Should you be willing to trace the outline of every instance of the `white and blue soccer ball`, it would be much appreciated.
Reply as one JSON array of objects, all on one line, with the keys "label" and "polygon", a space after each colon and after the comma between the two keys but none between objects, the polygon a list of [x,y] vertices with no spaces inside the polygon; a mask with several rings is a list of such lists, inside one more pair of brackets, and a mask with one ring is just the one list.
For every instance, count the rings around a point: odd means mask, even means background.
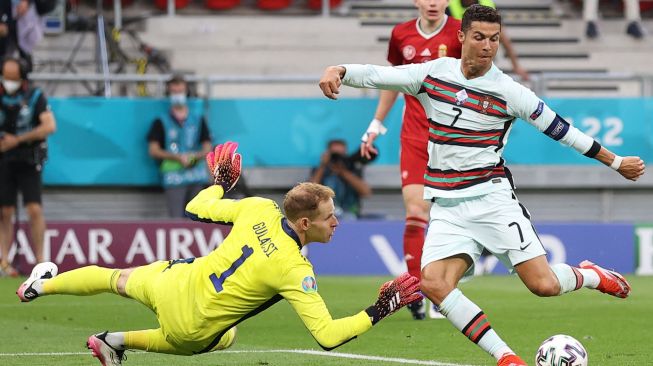
[{"label": "white and blue soccer ball", "polygon": [[540,366],[588,366],[588,353],[580,342],[571,336],[561,335],[555,335],[547,339],[540,345],[535,358],[535,365]]}]

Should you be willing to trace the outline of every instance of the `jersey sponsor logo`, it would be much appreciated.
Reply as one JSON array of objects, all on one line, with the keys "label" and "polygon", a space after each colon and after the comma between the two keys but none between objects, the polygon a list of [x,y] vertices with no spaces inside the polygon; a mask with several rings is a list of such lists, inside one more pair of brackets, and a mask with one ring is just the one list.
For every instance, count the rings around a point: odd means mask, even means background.
[{"label": "jersey sponsor logo", "polygon": [[303,279],[301,284],[304,291],[304,292],[308,293],[317,292],[317,284],[315,279],[311,276],[308,276]]},{"label": "jersey sponsor logo", "polygon": [[544,105],[543,101],[539,101],[538,105],[535,111],[531,113],[530,118],[531,120],[535,120],[542,114]]},{"label": "jersey sponsor logo", "polygon": [[425,57],[430,57],[431,55],[430,49],[426,48],[420,53],[420,56]]},{"label": "jersey sponsor logo", "polygon": [[411,60],[416,56],[416,51],[415,47],[411,45],[406,45],[402,50],[402,54],[405,59],[410,61]]}]

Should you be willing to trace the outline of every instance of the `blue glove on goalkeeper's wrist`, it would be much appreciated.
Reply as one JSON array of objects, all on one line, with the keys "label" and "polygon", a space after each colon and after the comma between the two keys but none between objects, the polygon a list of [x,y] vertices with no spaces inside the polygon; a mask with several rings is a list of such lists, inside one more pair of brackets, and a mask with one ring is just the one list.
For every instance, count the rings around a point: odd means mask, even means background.
[{"label": "blue glove on goalkeeper's wrist", "polygon": [[423,299],[422,295],[419,291],[419,280],[406,272],[395,279],[387,282],[382,285],[379,291],[379,295],[376,302],[365,310],[369,317],[373,325],[384,318],[394,313],[406,305]]}]

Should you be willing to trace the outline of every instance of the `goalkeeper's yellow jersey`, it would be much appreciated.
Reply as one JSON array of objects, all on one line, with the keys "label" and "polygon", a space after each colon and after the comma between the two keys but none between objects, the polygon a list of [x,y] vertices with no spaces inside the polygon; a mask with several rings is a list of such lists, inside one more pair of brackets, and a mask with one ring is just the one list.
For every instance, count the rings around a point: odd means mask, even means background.
[{"label": "goalkeeper's yellow jersey", "polygon": [[[365,310],[349,317],[333,320],[319,293],[312,265],[300,252],[301,244],[298,235],[291,229],[276,203],[268,199],[253,197],[240,200],[222,199],[223,189],[216,184],[200,192],[186,207],[187,215],[195,220],[206,222],[233,224],[232,230],[219,247],[207,256],[198,258],[192,263],[176,266],[189,274],[177,284],[171,284],[170,293],[166,297],[172,301],[183,303],[178,310],[168,314],[158,313],[163,330],[174,343],[191,342],[205,347],[194,352],[205,352],[211,350],[228,329],[242,321],[266,309],[281,299],[288,301],[321,347],[330,350],[352,339],[371,328],[371,321]],[[185,299],[173,298],[180,294],[187,294]]]}]

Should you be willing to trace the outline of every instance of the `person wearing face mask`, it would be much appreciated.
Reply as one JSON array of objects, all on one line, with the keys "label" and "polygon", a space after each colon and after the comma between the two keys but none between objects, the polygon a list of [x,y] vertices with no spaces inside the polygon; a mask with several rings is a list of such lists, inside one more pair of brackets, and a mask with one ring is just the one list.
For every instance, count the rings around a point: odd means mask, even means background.
[{"label": "person wearing face mask", "polygon": [[54,116],[41,89],[31,86],[27,79],[27,67],[21,59],[7,58],[2,65],[2,85],[0,89],[0,256],[0,275],[15,276],[19,274],[9,261],[9,252],[14,233],[13,220],[16,210],[18,191],[22,193],[23,201],[29,220],[31,232],[30,240],[32,244],[37,263],[43,261],[43,241],[45,229],[45,221],[43,215],[41,201],[42,178],[41,174],[47,151],[46,138],[55,131],[56,127]]},{"label": "person wearing face mask", "polygon": [[211,136],[205,118],[199,114],[190,110],[187,104],[188,86],[182,75],[175,75],[167,83],[167,93],[170,105],[166,112],[154,121],[147,136],[149,155],[160,162],[159,168],[166,197],[169,216],[173,218],[179,218],[184,217],[184,208],[187,202],[206,186],[209,180],[206,167],[201,158],[211,150]]}]

